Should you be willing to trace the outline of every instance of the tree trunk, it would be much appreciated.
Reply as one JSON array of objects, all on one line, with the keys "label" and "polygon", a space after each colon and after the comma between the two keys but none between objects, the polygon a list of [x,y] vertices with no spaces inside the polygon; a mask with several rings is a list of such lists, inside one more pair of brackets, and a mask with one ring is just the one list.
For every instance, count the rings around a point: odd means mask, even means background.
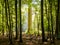
[{"label": "tree trunk", "polygon": [[8,24],[9,28],[8,26],[9,30],[9,39],[11,45],[12,43],[12,34],[11,23],[11,18],[10,11],[9,4],[8,0],[7,1],[8,10],[9,18],[9,26]]},{"label": "tree trunk", "polygon": [[[56,15],[57,16],[56,19],[58,19],[56,20],[56,25],[57,25],[56,30],[57,30],[57,39],[60,39],[60,0],[58,0],[58,10],[57,10],[57,15]],[[58,16],[57,15],[58,15]],[[57,24],[58,23],[58,24]],[[58,30],[57,29],[58,29]]]},{"label": "tree trunk", "polygon": [[31,6],[29,4],[28,11],[28,32],[29,34],[32,26],[32,17],[31,10]]},{"label": "tree trunk", "polygon": [[2,3],[2,34],[4,37],[4,3]]},{"label": "tree trunk", "polygon": [[56,13],[56,30],[55,33],[57,37],[58,35],[58,22],[59,10],[59,0],[58,3]]},{"label": "tree trunk", "polygon": [[[8,20],[7,9],[7,0],[4,0],[5,4],[5,9],[6,21],[6,31],[8,28]],[[6,34],[7,34],[7,33],[6,32]]]},{"label": "tree trunk", "polygon": [[41,23],[42,35],[42,42],[44,42],[45,38],[44,27],[44,25],[43,20],[44,22],[43,17],[43,0],[41,0]]},{"label": "tree trunk", "polygon": [[22,37],[22,23],[21,12],[21,0],[19,0],[19,9],[20,21],[20,42],[22,43],[23,42]]},{"label": "tree trunk", "polygon": [[48,39],[50,36],[50,5],[48,4],[47,3],[48,7],[46,8],[46,12],[48,24]]},{"label": "tree trunk", "polygon": [[18,37],[17,26],[17,0],[15,0],[15,8],[16,20],[16,40]]},{"label": "tree trunk", "polygon": [[53,31],[54,33],[53,28],[53,21],[52,10],[52,1],[50,1],[50,8],[51,20],[51,24],[52,36],[51,34],[52,41],[50,42],[54,43],[54,39],[53,41],[54,38]]}]

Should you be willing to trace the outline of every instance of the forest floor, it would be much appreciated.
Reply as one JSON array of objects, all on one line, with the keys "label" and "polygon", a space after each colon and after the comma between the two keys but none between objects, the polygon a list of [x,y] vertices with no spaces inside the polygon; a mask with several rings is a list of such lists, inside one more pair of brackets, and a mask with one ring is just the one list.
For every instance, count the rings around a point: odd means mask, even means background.
[{"label": "forest floor", "polygon": [[18,38],[16,41],[13,37],[13,40],[12,38],[13,44],[9,44],[9,40],[8,37],[2,36],[0,36],[0,45],[60,45],[60,40],[55,40],[54,43],[51,44],[50,41],[49,41],[42,43],[42,39],[41,36],[35,37],[37,36],[27,35],[23,35],[23,43],[20,43]]}]

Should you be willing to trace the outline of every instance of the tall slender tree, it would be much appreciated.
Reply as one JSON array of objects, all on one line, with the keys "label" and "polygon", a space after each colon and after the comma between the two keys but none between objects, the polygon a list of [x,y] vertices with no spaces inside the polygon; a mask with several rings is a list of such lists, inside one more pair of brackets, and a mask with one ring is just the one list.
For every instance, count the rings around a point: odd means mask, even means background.
[{"label": "tall slender tree", "polygon": [[50,33],[50,23],[49,19],[50,21],[49,15],[49,11],[48,0],[45,0],[45,12],[48,24],[47,22],[48,25],[47,30],[48,31],[47,38],[44,40],[48,41],[47,40],[50,36],[49,31]]},{"label": "tall slender tree", "polygon": [[47,12],[48,11],[47,13],[48,17],[47,15],[48,25],[48,37],[50,37],[50,9],[49,0],[48,1],[48,6],[47,10],[48,8]]},{"label": "tall slender tree", "polygon": [[7,5],[8,9],[9,19],[9,26],[8,24],[9,32],[9,39],[11,45],[12,43],[12,31],[11,27],[12,29],[11,24],[11,16],[10,12],[9,1],[7,0]]},{"label": "tall slender tree", "polygon": [[32,15],[31,11],[32,13],[31,4],[32,0],[29,0],[28,3],[28,32],[29,34],[32,26]]},{"label": "tall slender tree", "polygon": [[[58,28],[57,32],[58,36],[57,34],[57,39],[60,39],[60,0],[58,0],[58,13],[57,11],[58,15],[58,20],[57,18],[58,23],[57,21],[58,25],[57,23]],[[57,28],[57,27],[56,26],[56,28]]]},{"label": "tall slender tree", "polygon": [[8,28],[8,20],[7,9],[7,0],[4,0],[5,4],[5,9],[6,21],[6,31]]},{"label": "tall slender tree", "polygon": [[42,42],[44,42],[45,38],[44,27],[44,25],[43,20],[44,22],[43,17],[43,0],[41,0],[41,23],[42,35]]},{"label": "tall slender tree", "polygon": [[16,40],[18,37],[17,26],[17,0],[15,0],[15,8],[16,20]]},{"label": "tall slender tree", "polygon": [[22,40],[22,23],[21,12],[21,0],[19,0],[19,9],[20,21],[20,42],[24,42]]},{"label": "tall slender tree", "polygon": [[51,20],[51,25],[52,35],[52,44],[54,40],[53,39],[54,39],[53,36],[54,38],[53,33],[53,21],[52,10],[52,0],[50,0],[50,8]]},{"label": "tall slender tree", "polygon": [[59,0],[56,2],[58,2],[57,6],[56,15],[56,29],[55,33],[58,38],[58,23],[60,22],[58,22],[59,10]]},{"label": "tall slender tree", "polygon": [[2,35],[4,35],[4,3],[2,1]]}]

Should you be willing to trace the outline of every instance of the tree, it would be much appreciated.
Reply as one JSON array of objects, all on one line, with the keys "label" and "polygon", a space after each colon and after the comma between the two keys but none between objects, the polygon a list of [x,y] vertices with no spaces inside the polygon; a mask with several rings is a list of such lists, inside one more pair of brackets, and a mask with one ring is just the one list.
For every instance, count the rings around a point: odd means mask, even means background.
[{"label": "tree", "polygon": [[17,26],[17,0],[15,0],[15,8],[16,20],[16,40],[18,37]]},{"label": "tree", "polygon": [[51,25],[52,35],[52,44],[54,40],[53,39],[54,39],[53,30],[53,21],[52,10],[52,0],[50,0],[50,8],[51,20]]},{"label": "tree", "polygon": [[58,1],[56,13],[56,29],[55,33],[58,38],[58,22],[59,10],[59,0]]},{"label": "tree", "polygon": [[8,20],[7,9],[7,0],[4,0],[5,4],[5,13],[6,17],[5,15],[6,19],[6,31],[8,28]]},{"label": "tree", "polygon": [[41,23],[42,35],[42,42],[44,42],[45,38],[44,29],[44,25],[43,20],[44,22],[43,17],[43,0],[41,0]]},{"label": "tree", "polygon": [[48,0],[48,14],[47,12],[48,16],[47,18],[48,22],[48,39],[49,37],[51,41],[51,24],[50,26],[51,22],[51,19],[50,21],[51,17],[51,9],[50,0]]},{"label": "tree", "polygon": [[2,1],[2,34],[4,37],[4,22],[3,24],[4,20],[4,3]]},{"label": "tree", "polygon": [[29,34],[32,26],[32,16],[31,11],[32,13],[31,5],[31,1],[33,0],[29,0],[28,3],[28,32]]},{"label": "tree", "polygon": [[22,20],[21,15],[21,0],[19,0],[19,9],[20,21],[20,42],[24,42],[22,40],[22,22],[21,18]]},{"label": "tree", "polygon": [[59,19],[60,15],[60,2],[59,4],[60,0],[58,0],[58,6],[56,18],[56,29],[57,39],[60,39],[60,17]]},{"label": "tree", "polygon": [[12,18],[10,14],[9,2],[8,0],[7,1],[7,5],[8,9],[9,19],[9,26],[8,24],[9,32],[9,39],[11,45],[12,43],[12,31],[11,27],[12,29],[11,24],[11,18]]}]

